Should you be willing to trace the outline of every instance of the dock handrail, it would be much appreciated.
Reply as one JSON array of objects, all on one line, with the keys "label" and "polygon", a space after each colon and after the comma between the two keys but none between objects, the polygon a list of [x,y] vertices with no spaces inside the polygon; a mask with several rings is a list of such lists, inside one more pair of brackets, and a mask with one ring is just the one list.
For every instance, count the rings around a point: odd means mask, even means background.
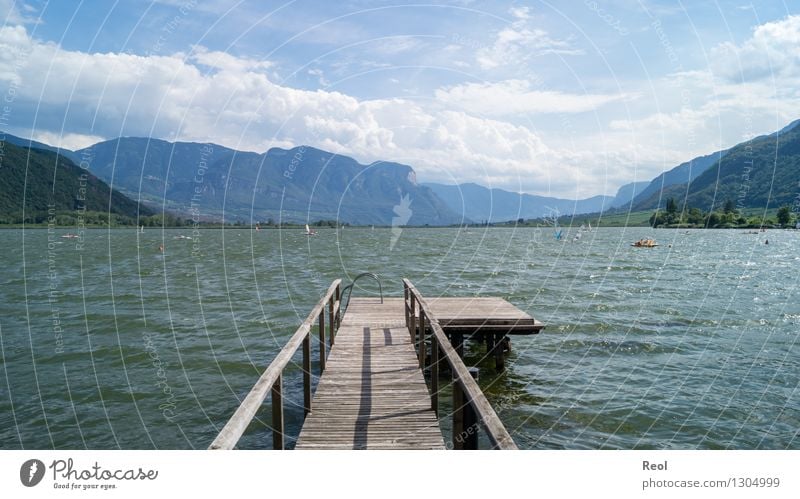
[{"label": "dock handrail", "polygon": [[[384,303],[384,300],[382,290],[382,286],[380,278],[377,274],[370,272],[365,272],[356,276],[352,281],[352,282],[343,288],[341,293],[340,308],[340,315],[343,316],[349,303],[353,288],[358,280],[363,277],[369,277],[378,282],[381,303]],[[345,292],[347,294],[347,298],[345,301]]]},{"label": "dock handrail", "polygon": [[[454,449],[477,449],[477,432],[480,423],[484,426],[493,449],[508,450],[516,450],[517,446],[447,337],[426,301],[412,283],[407,279],[403,279],[406,323],[413,343],[418,340],[420,369],[424,369],[426,362],[426,328],[431,328],[431,354],[431,399],[432,409],[438,414],[439,376],[440,350],[449,365],[453,375],[453,418],[452,443]],[[418,329],[420,335],[416,339]]]},{"label": "dock handrail", "polygon": [[330,346],[334,344],[335,333],[339,323],[339,307],[341,295],[341,279],[335,279],[324,295],[261,376],[226,424],[211,444],[208,449],[233,449],[257,413],[269,393],[271,392],[273,444],[274,449],[284,449],[284,428],[282,383],[283,371],[302,344],[303,357],[304,417],[311,411],[311,335],[314,324],[318,322],[318,328],[320,339],[320,371],[324,371],[326,358],[325,329],[325,309],[327,303]]}]

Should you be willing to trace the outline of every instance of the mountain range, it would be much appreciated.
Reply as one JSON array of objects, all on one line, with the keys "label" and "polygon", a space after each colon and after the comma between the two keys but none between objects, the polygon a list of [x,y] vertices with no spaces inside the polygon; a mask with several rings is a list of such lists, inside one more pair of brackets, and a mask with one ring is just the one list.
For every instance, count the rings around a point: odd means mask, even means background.
[{"label": "mountain range", "polygon": [[422,184],[430,188],[453,212],[463,213],[463,217],[478,222],[499,222],[512,220],[598,212],[613,206],[616,198],[608,196],[597,196],[580,200],[571,200],[511,192],[496,188],[490,189],[474,183],[466,183],[458,185],[450,185],[434,183],[427,183]]},{"label": "mountain range", "polygon": [[733,201],[738,208],[774,207],[793,204],[798,193],[797,183],[800,173],[800,163],[798,155],[800,148],[800,120],[796,120],[777,132],[748,140],[729,149],[696,158],[658,176],[638,195],[631,202],[631,211],[643,211],[665,206],[667,198],[673,197],[679,204],[710,211],[722,207],[728,200]]},{"label": "mountain range", "polygon": [[287,149],[273,148],[263,154],[237,151],[219,145],[181,142],[172,143],[156,139],[118,138],[76,151],[97,175],[130,196],[171,210],[205,219],[260,221],[271,219],[286,222],[300,222],[326,219],[358,224],[390,224],[397,216],[403,225],[447,225],[461,223],[462,218],[450,210],[426,187],[417,184],[414,171],[410,166],[382,161],[363,165],[351,158],[306,146]]},{"label": "mountain range", "polygon": [[[578,201],[491,189],[472,183],[456,185],[418,183],[412,166],[385,161],[361,164],[352,158],[303,145],[290,149],[273,148],[263,153],[245,152],[210,143],[172,142],[151,138],[123,137],[106,141],[73,152],[5,134],[5,165],[14,164],[13,182],[2,183],[0,215],[18,212],[21,205],[19,178],[21,165],[27,164],[28,146],[37,168],[27,173],[51,177],[54,164],[64,179],[91,172],[93,194],[92,206],[130,215],[139,202],[157,211],[170,211],[184,217],[205,220],[303,222],[321,220],[337,220],[357,225],[447,225],[474,222],[493,222],[609,211],[641,211],[663,206],[669,196],[706,211],[732,198],[742,207],[776,206],[793,202],[799,173],[800,119],[777,132],[682,163],[647,182],[636,182],[621,186],[615,196],[596,196]],[[60,206],[70,205],[66,197]],[[44,191],[29,196],[45,196]]]}]

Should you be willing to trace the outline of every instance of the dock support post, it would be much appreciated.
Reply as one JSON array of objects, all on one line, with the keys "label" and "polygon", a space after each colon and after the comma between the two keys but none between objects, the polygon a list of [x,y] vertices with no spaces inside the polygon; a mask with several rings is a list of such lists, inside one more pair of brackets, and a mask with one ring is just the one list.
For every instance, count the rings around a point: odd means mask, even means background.
[{"label": "dock support post", "polygon": [[502,333],[492,333],[493,339],[492,343],[493,345],[493,350],[495,358],[496,368],[499,371],[503,371],[505,366],[504,365],[504,339],[505,335]]},{"label": "dock support post", "polygon": [[459,357],[463,360],[464,354],[464,335],[461,333],[454,333],[452,336],[452,342],[455,350]]},{"label": "dock support post", "polygon": [[306,335],[303,341],[302,351],[303,353],[303,379],[304,401],[304,419],[311,411],[312,398],[311,389],[311,339],[310,335]]},{"label": "dock support post", "polygon": [[322,373],[325,369],[326,363],[326,354],[325,331],[325,319],[324,306],[323,309],[320,313],[319,318],[319,327],[320,349],[320,370]]},{"label": "dock support post", "polygon": [[284,450],[284,423],[282,389],[282,373],[277,378],[271,389],[272,418],[273,434],[273,450]]}]

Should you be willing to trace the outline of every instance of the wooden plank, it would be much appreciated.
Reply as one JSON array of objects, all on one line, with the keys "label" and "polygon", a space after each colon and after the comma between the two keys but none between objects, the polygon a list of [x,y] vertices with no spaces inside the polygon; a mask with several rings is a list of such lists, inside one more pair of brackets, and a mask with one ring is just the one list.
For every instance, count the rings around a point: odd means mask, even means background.
[{"label": "wooden plank", "polygon": [[429,300],[430,313],[437,318],[441,327],[448,333],[458,328],[458,332],[465,333],[481,330],[511,334],[536,334],[544,328],[544,324],[507,301],[498,297],[440,297]]},{"label": "wooden plank", "polygon": [[313,410],[305,420],[296,444],[295,449],[445,449],[444,441],[422,371],[405,321],[407,312],[403,299],[386,299],[383,304],[372,298],[351,298],[336,336],[336,341],[329,354],[326,369],[322,375],[313,398]]}]

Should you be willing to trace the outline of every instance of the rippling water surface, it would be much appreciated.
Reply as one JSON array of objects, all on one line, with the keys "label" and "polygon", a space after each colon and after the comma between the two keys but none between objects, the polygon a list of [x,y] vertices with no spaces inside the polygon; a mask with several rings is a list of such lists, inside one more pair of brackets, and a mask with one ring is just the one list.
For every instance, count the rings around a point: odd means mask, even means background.
[{"label": "rippling water surface", "polygon": [[[754,236],[736,231],[601,229],[585,234],[579,242],[556,242],[548,229],[404,229],[393,246],[390,229],[350,229],[322,231],[313,239],[296,230],[203,230],[191,240],[174,238],[191,230],[87,230],[82,240],[63,239],[45,230],[0,230],[0,355],[0,443],[3,448],[205,448],[333,279],[371,270],[382,275],[386,294],[401,295],[401,277],[410,278],[425,296],[501,296],[549,325],[539,336],[514,338],[506,372],[497,375],[479,347],[468,347],[467,362],[481,366],[481,384],[520,448],[735,448],[800,449],[800,348],[797,340],[800,327],[800,232],[772,231]],[[296,437],[302,414],[301,371],[296,364],[286,372],[287,430]],[[269,446],[268,406],[240,444],[245,447]],[[662,245],[653,249],[632,249],[630,241],[655,236]]]}]

